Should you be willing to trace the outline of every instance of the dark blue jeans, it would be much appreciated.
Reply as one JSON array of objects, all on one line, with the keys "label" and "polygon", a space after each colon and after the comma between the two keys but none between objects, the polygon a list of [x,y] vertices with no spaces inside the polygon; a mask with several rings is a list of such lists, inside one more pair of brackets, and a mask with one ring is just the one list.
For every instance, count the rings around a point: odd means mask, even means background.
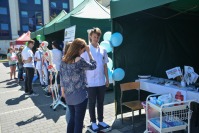
[{"label": "dark blue jeans", "polygon": [[83,126],[83,122],[85,115],[87,105],[88,99],[85,99],[83,102],[77,105],[68,105],[70,113],[70,117],[69,122],[67,128],[67,133],[82,133]]},{"label": "dark blue jeans", "polygon": [[96,117],[95,112],[96,100],[97,102],[97,110],[98,120],[99,122],[103,122],[103,111],[104,103],[104,99],[106,88],[105,86],[99,86],[95,87],[91,87],[87,88],[88,94],[89,108],[89,112],[91,120],[91,122],[96,123]]},{"label": "dark blue jeans", "polygon": [[32,68],[26,67],[25,69],[26,73],[25,84],[25,92],[31,94],[33,93],[32,85],[32,81],[34,76],[34,68]]},{"label": "dark blue jeans", "polygon": [[23,79],[23,70],[24,72],[23,64],[18,64],[18,80]]}]

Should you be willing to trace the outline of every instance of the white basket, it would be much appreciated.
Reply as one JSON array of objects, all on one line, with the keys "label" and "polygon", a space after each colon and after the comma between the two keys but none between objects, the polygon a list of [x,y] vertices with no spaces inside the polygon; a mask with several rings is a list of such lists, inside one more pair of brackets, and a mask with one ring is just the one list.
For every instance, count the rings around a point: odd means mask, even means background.
[{"label": "white basket", "polygon": [[180,110],[168,112],[164,112],[165,117],[165,121],[170,122],[178,121],[182,121],[186,120],[191,119],[192,113],[193,111],[187,108],[187,109]]}]

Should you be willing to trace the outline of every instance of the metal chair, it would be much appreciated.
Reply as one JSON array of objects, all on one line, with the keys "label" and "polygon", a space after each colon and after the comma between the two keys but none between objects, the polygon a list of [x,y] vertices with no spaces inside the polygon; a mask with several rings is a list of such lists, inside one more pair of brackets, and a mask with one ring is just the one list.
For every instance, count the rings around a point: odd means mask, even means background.
[{"label": "metal chair", "polygon": [[[134,127],[133,116],[134,118],[134,111],[139,110],[139,113],[142,108],[143,110],[143,107],[140,100],[140,82],[128,82],[130,83],[126,83],[120,84],[121,92],[120,104],[121,112],[122,124],[123,122],[123,113],[122,106],[125,106],[131,109],[132,113],[132,123]],[[123,98],[124,96],[123,92],[127,91],[131,91],[129,90],[137,90],[138,92],[138,99],[133,101],[123,102]]]}]

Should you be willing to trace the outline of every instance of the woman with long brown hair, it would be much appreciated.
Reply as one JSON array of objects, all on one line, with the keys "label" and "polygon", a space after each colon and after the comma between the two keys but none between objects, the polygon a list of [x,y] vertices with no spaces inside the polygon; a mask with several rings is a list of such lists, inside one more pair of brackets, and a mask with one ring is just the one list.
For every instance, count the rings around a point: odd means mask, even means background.
[{"label": "woman with long brown hair", "polygon": [[7,58],[9,62],[10,70],[10,80],[12,80],[12,76],[14,75],[15,80],[16,78],[16,71],[15,73],[16,69],[17,59],[16,55],[13,50],[13,48],[10,48],[8,49]]},{"label": "woman with long brown hair", "polygon": [[[78,38],[73,41],[68,50],[66,54],[64,55],[63,60],[61,63],[60,75],[61,79],[60,86],[64,89],[66,104],[67,104],[69,108],[70,116],[69,122],[67,128],[67,133],[80,133],[82,132],[84,116],[86,111],[88,95],[86,90],[86,86],[87,82],[86,79],[85,70],[92,70],[96,69],[96,61],[94,61],[89,48],[86,43],[83,39]],[[79,56],[86,50],[90,59],[90,62],[85,61],[84,59]]]}]

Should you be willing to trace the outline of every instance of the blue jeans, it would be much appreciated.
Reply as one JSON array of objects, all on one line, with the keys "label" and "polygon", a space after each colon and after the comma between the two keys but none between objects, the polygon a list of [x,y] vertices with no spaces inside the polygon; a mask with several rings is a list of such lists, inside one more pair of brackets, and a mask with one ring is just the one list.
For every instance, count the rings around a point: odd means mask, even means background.
[{"label": "blue jeans", "polygon": [[70,117],[69,122],[67,128],[67,133],[82,133],[83,126],[83,122],[85,115],[87,105],[88,99],[85,99],[83,102],[77,105],[68,105],[70,113]]},{"label": "blue jeans", "polygon": [[18,69],[18,77],[19,81],[21,79],[23,79],[23,70],[24,72],[23,68],[24,67]]}]

